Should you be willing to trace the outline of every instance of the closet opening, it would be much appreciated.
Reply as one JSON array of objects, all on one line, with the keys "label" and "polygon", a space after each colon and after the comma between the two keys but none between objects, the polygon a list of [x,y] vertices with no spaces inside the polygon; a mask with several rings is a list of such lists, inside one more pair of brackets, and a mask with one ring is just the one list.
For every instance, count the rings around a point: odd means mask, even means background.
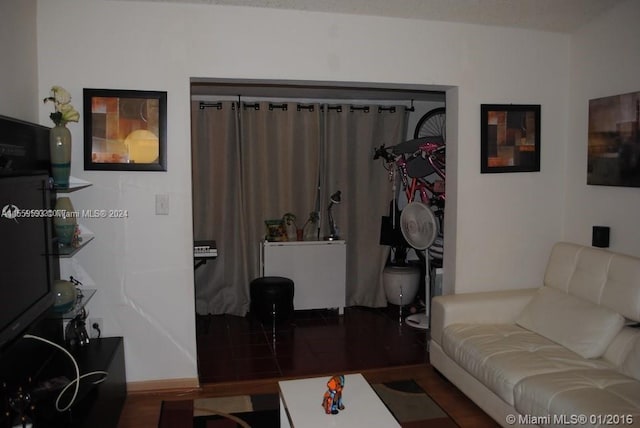
[{"label": "closet opening", "polygon": [[[216,258],[195,258],[194,275],[197,316],[226,314],[243,318],[250,309],[249,283],[265,273],[263,256],[265,238],[287,241],[291,246],[300,237],[306,247],[308,239],[320,241],[334,233],[346,242],[344,298],[344,306],[384,307],[393,302],[381,282],[385,266],[401,263],[424,264],[424,257],[431,261],[431,276],[424,270],[418,296],[427,307],[436,277],[442,278],[442,235],[444,231],[444,179],[430,169],[424,170],[437,185],[442,201],[421,200],[432,208],[438,221],[438,241],[430,243],[429,248],[414,250],[405,242],[388,242],[386,217],[398,228],[396,214],[409,204],[397,164],[375,157],[376,150],[386,149],[389,154],[400,144],[413,145],[410,141],[438,131],[441,144],[446,146],[446,87],[361,83],[191,78],[192,150],[192,177],[194,245],[215,242]],[[279,235],[268,237],[267,222],[281,219],[283,227]],[[329,271],[337,269],[334,261],[323,267],[322,259],[311,256],[312,268]],[[315,234],[303,232],[310,221],[317,221]],[[312,303],[299,303],[306,308],[315,308],[312,295]],[[296,295],[304,299],[304,289],[299,289]],[[287,233],[286,225],[300,230]],[[332,199],[337,193],[342,197],[338,203]]]}]

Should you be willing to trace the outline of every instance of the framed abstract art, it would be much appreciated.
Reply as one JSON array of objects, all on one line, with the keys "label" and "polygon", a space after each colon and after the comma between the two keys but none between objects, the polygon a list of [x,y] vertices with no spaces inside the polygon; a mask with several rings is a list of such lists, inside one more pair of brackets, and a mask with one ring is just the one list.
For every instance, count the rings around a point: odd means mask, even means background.
[{"label": "framed abstract art", "polygon": [[486,104],[481,104],[481,173],[528,172],[540,171],[540,105]]},{"label": "framed abstract art", "polygon": [[166,141],[167,111],[167,93],[158,91],[117,90],[107,89],[89,89],[85,88],[83,92],[84,110],[84,170],[167,171]]}]

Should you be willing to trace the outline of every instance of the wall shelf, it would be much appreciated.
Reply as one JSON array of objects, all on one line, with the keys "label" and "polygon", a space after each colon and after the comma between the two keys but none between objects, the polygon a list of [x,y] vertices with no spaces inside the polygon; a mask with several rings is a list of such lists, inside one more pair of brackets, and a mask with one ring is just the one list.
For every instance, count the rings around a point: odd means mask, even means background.
[{"label": "wall shelf", "polygon": [[[72,257],[86,245],[95,238],[95,234],[81,224],[77,224],[80,229],[80,241],[77,246],[69,245],[59,245],[57,242],[57,238],[54,237],[54,254],[62,258],[68,258]],[[58,187],[54,186],[54,190],[57,195],[63,194],[67,194],[90,187],[93,183],[76,177],[71,176],[69,179],[69,187]]]},{"label": "wall shelf", "polygon": [[86,188],[92,186],[92,183],[75,177],[69,177],[69,187],[60,187],[54,186],[55,192],[63,194],[69,193]]},{"label": "wall shelf", "polygon": [[86,245],[96,237],[93,233],[80,233],[81,242],[77,247],[65,245],[60,245],[54,250],[54,254],[62,258],[68,258],[72,257]]},{"label": "wall shelf", "polygon": [[54,317],[57,317],[68,320],[69,319],[74,319],[82,310],[88,303],[95,294],[97,290],[95,289],[90,289],[78,288],[79,294],[75,304],[70,310],[64,313],[54,313]]}]

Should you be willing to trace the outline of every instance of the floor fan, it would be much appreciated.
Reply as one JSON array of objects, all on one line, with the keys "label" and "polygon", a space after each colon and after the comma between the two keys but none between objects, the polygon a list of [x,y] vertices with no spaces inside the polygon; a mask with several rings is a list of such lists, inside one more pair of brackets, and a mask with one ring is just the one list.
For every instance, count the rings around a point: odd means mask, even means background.
[{"label": "floor fan", "polygon": [[431,208],[425,203],[415,201],[410,203],[401,211],[400,220],[401,231],[408,244],[417,251],[424,251],[425,269],[425,313],[420,313],[411,315],[406,318],[407,324],[413,327],[421,329],[429,329],[430,293],[430,275],[429,256],[426,250],[432,246],[438,234],[438,222]]}]

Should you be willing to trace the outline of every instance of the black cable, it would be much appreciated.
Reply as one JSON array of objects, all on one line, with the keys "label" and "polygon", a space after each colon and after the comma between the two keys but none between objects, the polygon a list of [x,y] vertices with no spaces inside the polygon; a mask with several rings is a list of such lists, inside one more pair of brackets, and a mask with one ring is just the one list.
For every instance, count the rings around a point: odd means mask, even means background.
[{"label": "black cable", "polygon": [[101,336],[101,332],[99,323],[95,322],[90,326],[98,332],[97,338],[100,338]]}]

